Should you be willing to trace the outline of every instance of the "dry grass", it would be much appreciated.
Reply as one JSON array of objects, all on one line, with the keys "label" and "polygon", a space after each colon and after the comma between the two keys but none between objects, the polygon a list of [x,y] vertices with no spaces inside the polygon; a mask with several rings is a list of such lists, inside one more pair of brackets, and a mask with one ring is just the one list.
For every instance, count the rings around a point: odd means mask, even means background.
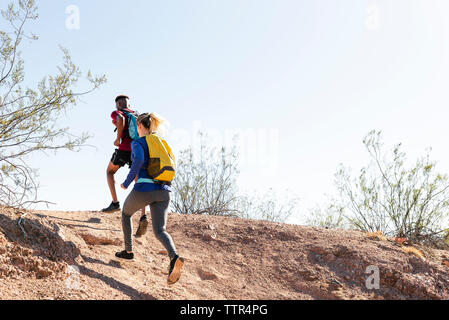
[{"label": "dry grass", "polygon": [[378,231],[376,232],[370,232],[366,234],[366,236],[368,239],[375,240],[385,241],[388,239],[381,233],[383,232]]},{"label": "dry grass", "polygon": [[83,234],[79,235],[81,236],[86,243],[86,244],[91,245],[119,245],[121,244],[120,240],[116,239],[113,239],[113,240],[103,237],[98,237],[88,234]]},{"label": "dry grass", "polygon": [[405,253],[410,254],[412,254],[420,258],[424,258],[424,257],[423,253],[419,250],[413,247],[402,247],[402,249]]}]

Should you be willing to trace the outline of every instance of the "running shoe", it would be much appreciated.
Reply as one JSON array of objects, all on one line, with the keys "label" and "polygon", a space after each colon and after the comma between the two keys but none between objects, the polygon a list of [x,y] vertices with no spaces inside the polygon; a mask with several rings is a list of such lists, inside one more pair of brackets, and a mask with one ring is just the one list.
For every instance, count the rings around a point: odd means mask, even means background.
[{"label": "running shoe", "polygon": [[110,213],[120,211],[120,203],[118,202],[116,203],[112,202],[109,206],[109,207],[102,209],[102,212],[105,213]]},{"label": "running shoe", "polygon": [[182,268],[184,264],[184,258],[177,256],[175,256],[175,257],[170,263],[168,281],[168,285],[172,285],[179,281],[179,280],[181,276]]}]

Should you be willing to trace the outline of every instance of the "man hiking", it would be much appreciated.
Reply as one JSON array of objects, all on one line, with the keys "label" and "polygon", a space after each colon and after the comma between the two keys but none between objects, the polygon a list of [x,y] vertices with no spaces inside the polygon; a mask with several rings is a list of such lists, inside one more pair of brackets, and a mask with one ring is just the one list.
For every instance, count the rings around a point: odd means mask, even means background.
[{"label": "man hiking", "polygon": [[[138,126],[138,131],[141,138],[132,142],[132,166],[127,178],[121,186],[125,191],[137,176],[138,180],[133,189],[126,199],[122,212],[122,225],[124,234],[125,250],[121,252],[116,253],[116,257],[127,260],[134,260],[133,246],[131,234],[132,228],[132,216],[140,207],[150,206],[153,230],[156,237],[166,249],[170,258],[168,284],[173,285],[179,280],[184,262],[183,258],[179,256],[172,238],[166,229],[166,225],[171,197],[171,183],[166,181],[171,181],[174,177],[174,157],[169,147],[159,134],[160,125],[166,120],[156,114],[141,114],[137,120]],[[166,159],[169,159],[170,163],[165,163]],[[150,160],[150,151],[153,157]],[[156,173],[150,175],[149,172]]]},{"label": "man hiking", "polygon": [[[119,148],[114,151],[114,153],[107,168],[107,180],[112,198],[112,203],[101,211],[104,213],[110,213],[120,211],[120,204],[117,197],[114,174],[122,167],[128,165],[130,168],[132,164],[131,157],[131,147],[132,139],[129,134],[128,128],[129,128],[128,118],[125,113],[126,112],[133,113],[134,111],[130,109],[129,102],[129,97],[125,95],[120,95],[115,98],[116,110],[111,114],[112,122],[116,128],[117,135],[113,145]],[[145,234],[148,224],[147,215],[146,217],[145,206],[142,209],[142,214],[138,230],[135,237],[139,237]]]}]

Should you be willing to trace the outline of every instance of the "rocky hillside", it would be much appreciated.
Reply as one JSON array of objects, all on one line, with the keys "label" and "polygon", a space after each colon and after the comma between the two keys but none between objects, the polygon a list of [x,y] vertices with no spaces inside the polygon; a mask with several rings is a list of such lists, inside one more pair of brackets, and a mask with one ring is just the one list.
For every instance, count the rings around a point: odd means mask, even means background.
[{"label": "rocky hillside", "polygon": [[[150,230],[144,238],[135,240],[136,259],[132,262],[118,261],[113,254],[123,249],[120,213],[110,215],[94,212],[54,212],[34,211],[20,213],[0,208],[0,299],[186,299],[190,300],[305,299],[449,299],[449,251],[407,246],[378,235],[353,231],[331,230],[233,218],[170,214],[167,229],[172,235],[179,251],[186,261],[183,275],[178,283],[171,287],[167,285],[168,256]],[[379,289],[366,288],[375,274],[366,271],[379,270]],[[137,226],[138,213],[134,218],[134,230]]]}]

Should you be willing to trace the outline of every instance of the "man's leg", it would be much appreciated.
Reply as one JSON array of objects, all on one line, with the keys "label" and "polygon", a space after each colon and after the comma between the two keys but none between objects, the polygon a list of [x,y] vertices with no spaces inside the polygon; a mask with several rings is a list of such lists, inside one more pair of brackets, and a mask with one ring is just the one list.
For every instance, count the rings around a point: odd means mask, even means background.
[{"label": "man's leg", "polygon": [[116,165],[115,165],[111,162],[110,162],[107,169],[107,180],[109,188],[111,193],[112,199],[114,203],[117,203],[118,201],[115,185],[115,180],[114,176],[117,171],[119,170],[120,166]]},{"label": "man's leg", "polygon": [[115,185],[115,181],[114,176],[120,167],[119,165],[116,165],[111,161],[108,166],[107,171],[107,180],[111,195],[113,200],[109,207],[103,209],[102,212],[106,213],[110,213],[115,212],[120,210],[120,205],[118,201]]}]

